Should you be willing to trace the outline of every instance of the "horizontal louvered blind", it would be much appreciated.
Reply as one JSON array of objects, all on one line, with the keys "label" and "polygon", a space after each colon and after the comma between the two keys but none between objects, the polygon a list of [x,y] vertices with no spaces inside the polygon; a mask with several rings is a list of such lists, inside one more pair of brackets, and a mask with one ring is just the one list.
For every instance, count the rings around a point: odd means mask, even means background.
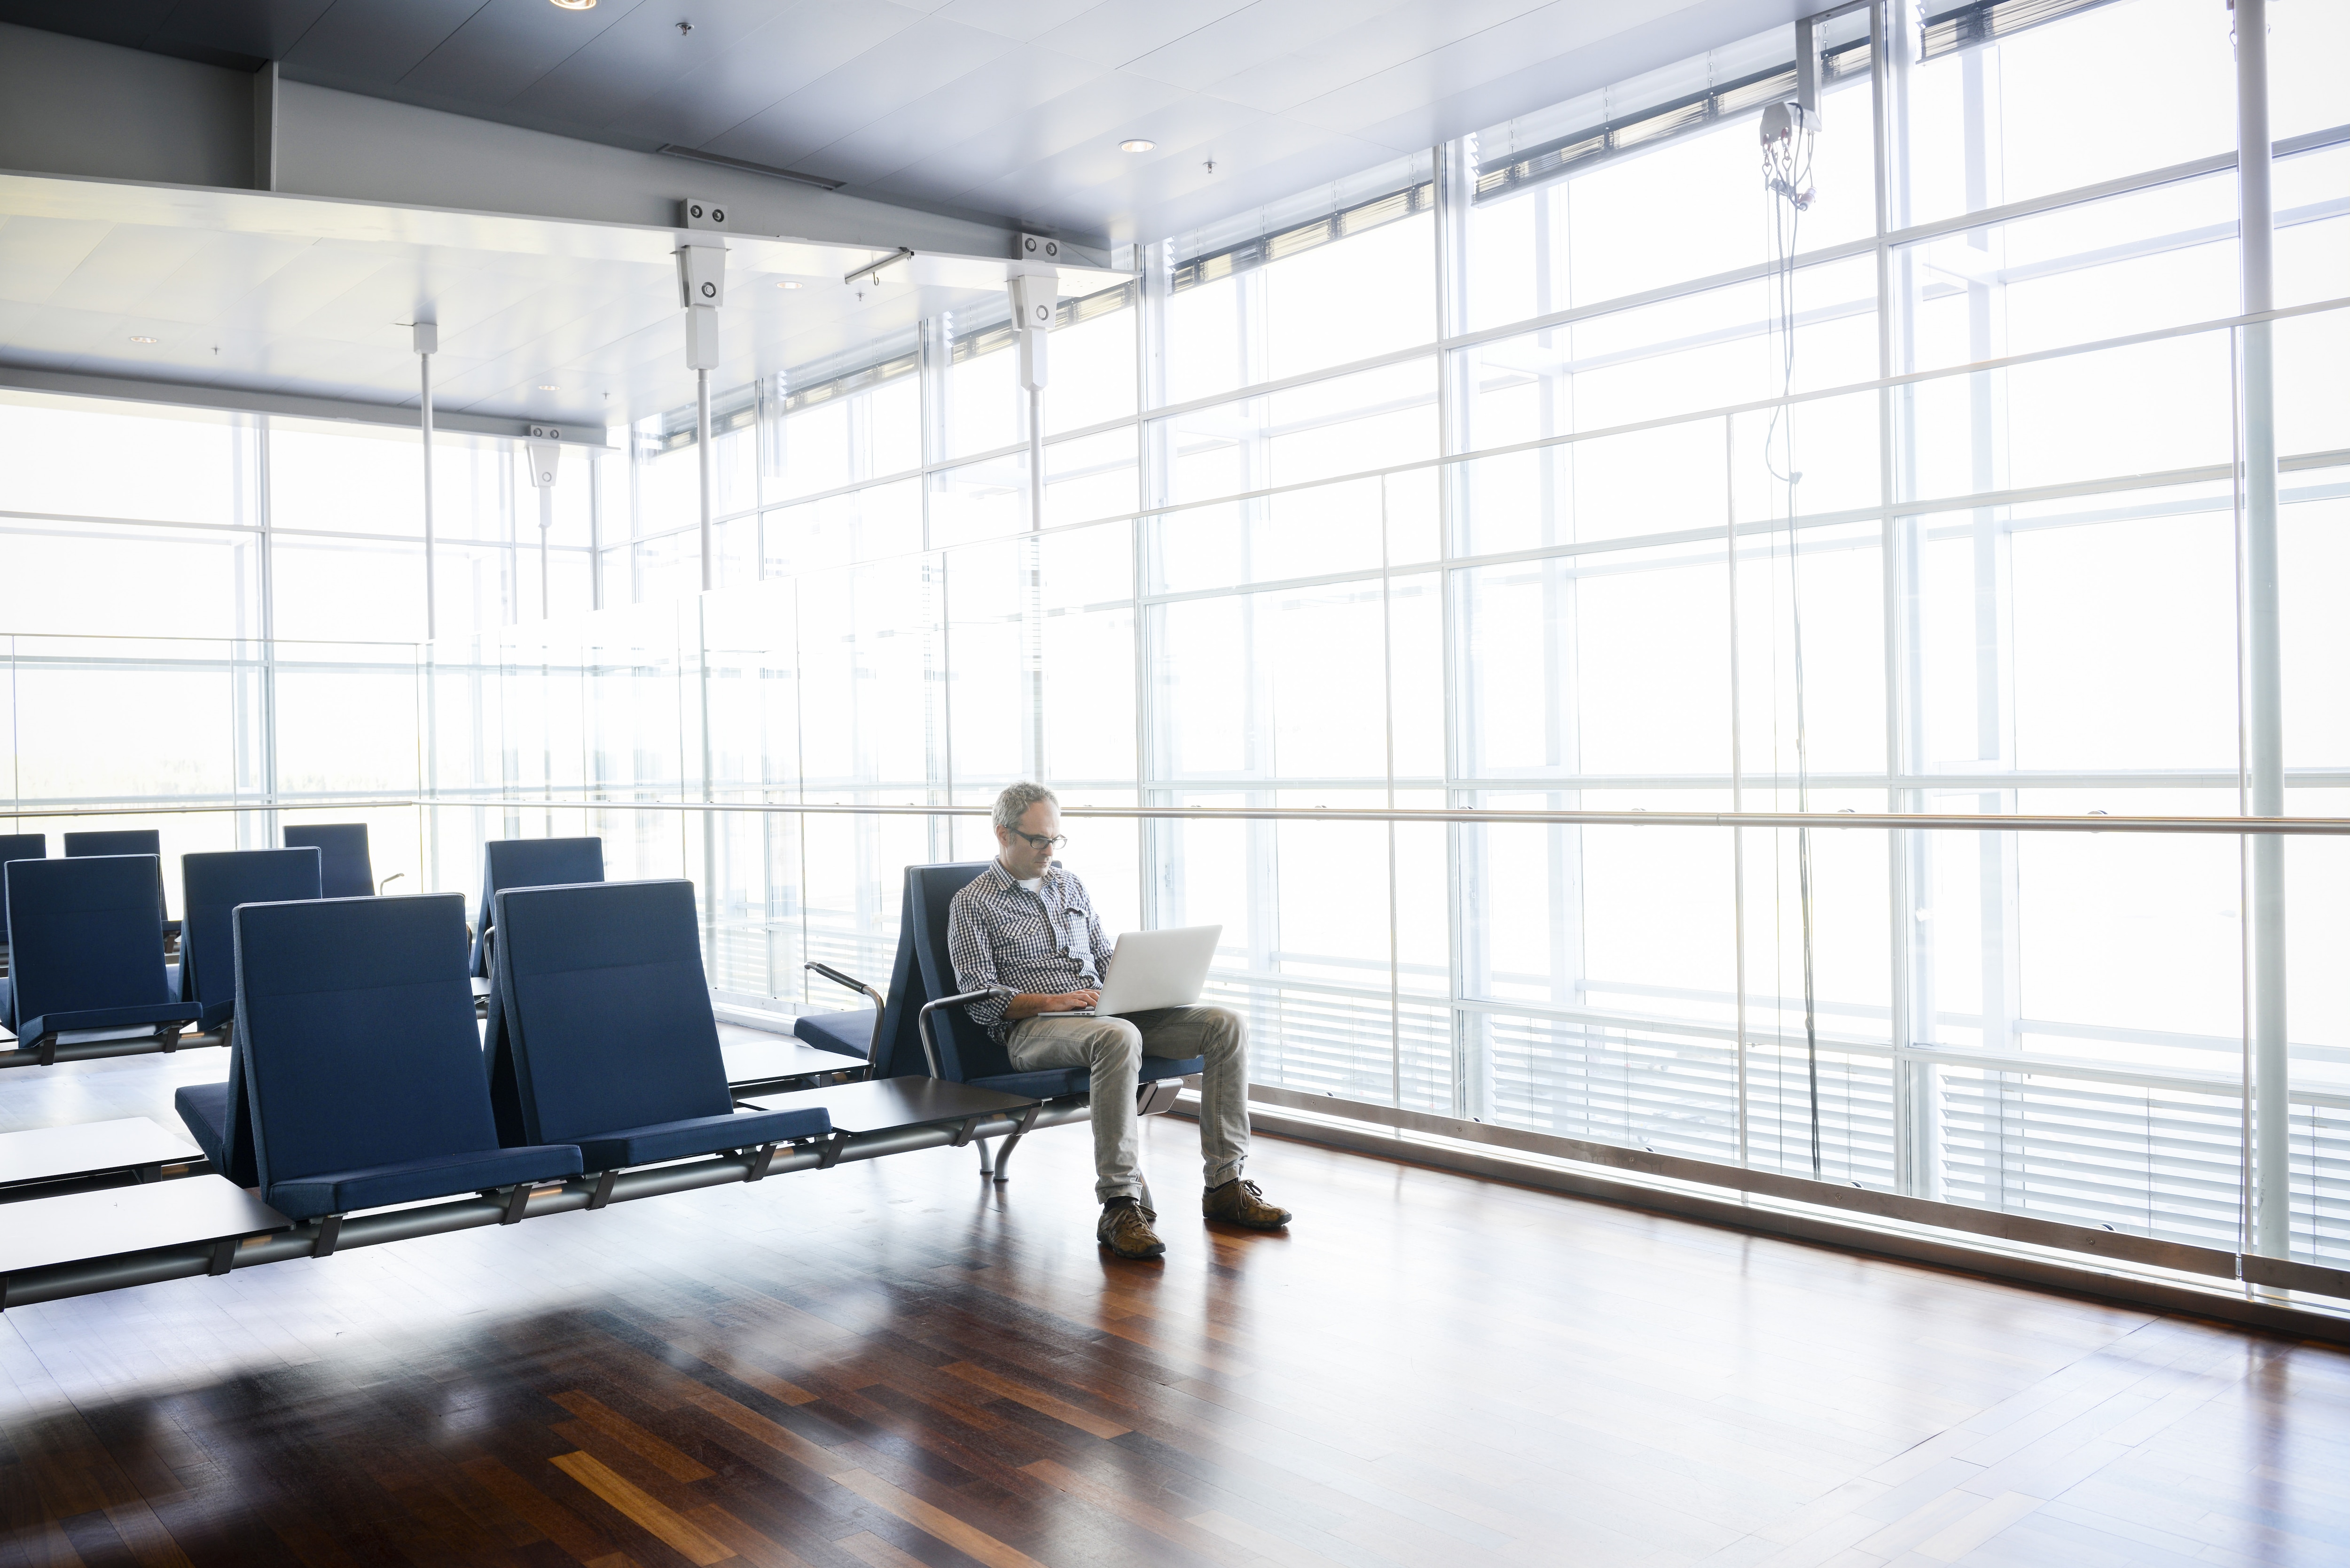
[{"label": "horizontal louvered blind", "polygon": [[1974,46],[1989,42],[2106,4],[2111,0],[1977,0],[1970,4],[1926,16],[1921,39],[1921,59],[1929,60]]}]

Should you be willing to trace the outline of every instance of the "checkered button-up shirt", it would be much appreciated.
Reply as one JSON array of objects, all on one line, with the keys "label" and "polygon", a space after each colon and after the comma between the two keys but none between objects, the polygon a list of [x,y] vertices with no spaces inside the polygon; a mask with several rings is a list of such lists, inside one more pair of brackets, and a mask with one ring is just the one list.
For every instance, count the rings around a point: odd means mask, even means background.
[{"label": "checkered button-up shirt", "polygon": [[[1023,887],[994,861],[951,899],[949,915],[949,947],[958,991],[966,992],[1001,985],[1017,993],[1056,994],[1099,988],[1113,951],[1081,880],[1055,861],[1034,893]],[[965,1004],[968,1015],[999,1042],[1004,1037],[1006,999],[990,998]]]}]

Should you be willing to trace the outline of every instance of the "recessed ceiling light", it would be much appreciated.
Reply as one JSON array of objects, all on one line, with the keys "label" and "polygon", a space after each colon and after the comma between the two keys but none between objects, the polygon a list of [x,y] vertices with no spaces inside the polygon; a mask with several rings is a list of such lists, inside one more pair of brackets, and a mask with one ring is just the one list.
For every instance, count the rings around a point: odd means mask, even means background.
[{"label": "recessed ceiling light", "polygon": [[537,384],[537,389],[552,391],[557,389],[556,384],[548,383]]},{"label": "recessed ceiling light", "polygon": [[147,344],[153,344],[159,342],[159,338],[150,336],[132,336],[130,340],[135,343]]},{"label": "recessed ceiling light", "polygon": [[803,287],[803,284],[798,281],[791,280],[778,281],[777,287],[787,290],[796,290]]},{"label": "recessed ceiling light", "polygon": [[1121,151],[1130,153],[1141,153],[1155,150],[1155,141],[1146,139],[1130,139],[1121,141],[1120,146]]},{"label": "recessed ceiling light", "polygon": [[598,0],[551,0],[559,8],[578,11],[593,8]]}]

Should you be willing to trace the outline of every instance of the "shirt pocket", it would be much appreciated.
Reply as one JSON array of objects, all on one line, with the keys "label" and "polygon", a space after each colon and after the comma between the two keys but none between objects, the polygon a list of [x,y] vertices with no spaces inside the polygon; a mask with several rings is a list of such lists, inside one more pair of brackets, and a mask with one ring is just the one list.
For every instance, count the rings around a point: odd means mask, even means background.
[{"label": "shirt pocket", "polygon": [[1042,951],[1050,951],[1056,946],[1052,927],[1042,914],[1023,913],[1007,916],[999,925],[999,950],[1015,957],[1032,957]]}]

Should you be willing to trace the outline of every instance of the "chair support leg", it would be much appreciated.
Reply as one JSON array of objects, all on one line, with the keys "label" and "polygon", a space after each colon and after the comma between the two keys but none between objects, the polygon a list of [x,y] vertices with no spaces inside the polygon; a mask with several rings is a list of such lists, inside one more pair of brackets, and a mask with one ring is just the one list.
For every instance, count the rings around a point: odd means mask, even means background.
[{"label": "chair support leg", "polygon": [[518,1182],[511,1189],[504,1213],[499,1223],[504,1225],[518,1223],[524,1218],[533,1184],[526,1182]]},{"label": "chair support leg", "polygon": [[610,1202],[617,1180],[618,1171],[607,1170],[599,1173],[588,1208],[591,1210],[603,1209]]},{"label": "chair support leg", "polygon": [[336,1250],[344,1216],[337,1214],[328,1216],[321,1220],[311,1255],[315,1259],[329,1257]]},{"label": "chair support leg", "polygon": [[1038,1104],[1032,1104],[1023,1112],[1017,1127],[1007,1138],[996,1158],[993,1179],[1000,1183],[1008,1179],[1005,1168],[1014,1149],[1021,1140],[1031,1129],[1042,1106]]},{"label": "chair support leg", "polygon": [[983,1177],[992,1176],[993,1169],[989,1149],[989,1140],[983,1138],[974,1140],[978,1151],[980,1172]]}]

